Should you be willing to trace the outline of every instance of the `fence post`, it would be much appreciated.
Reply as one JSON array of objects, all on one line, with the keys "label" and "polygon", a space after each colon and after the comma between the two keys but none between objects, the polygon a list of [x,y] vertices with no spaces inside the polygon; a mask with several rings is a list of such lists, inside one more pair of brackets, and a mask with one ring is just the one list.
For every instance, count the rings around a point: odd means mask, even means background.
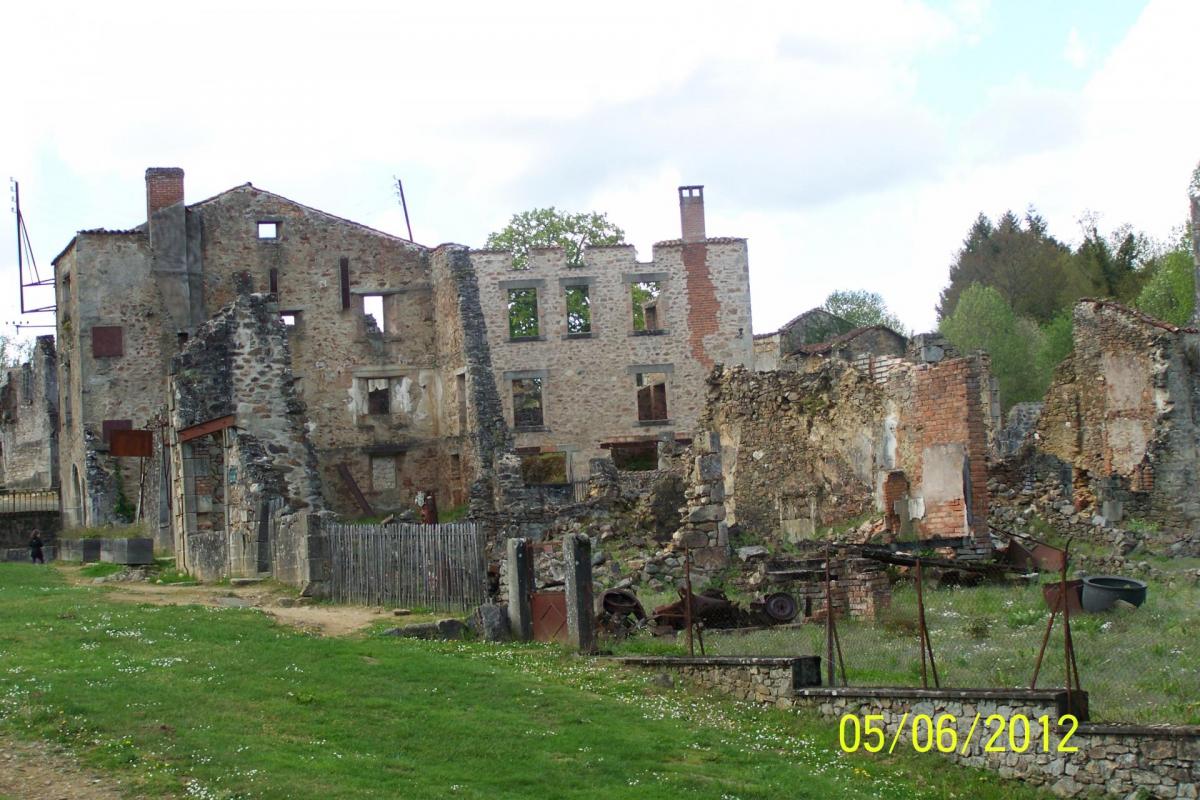
[{"label": "fence post", "polygon": [[516,537],[507,540],[507,574],[508,614],[513,637],[519,641],[528,641],[532,636],[532,621],[531,596],[533,589],[533,564],[528,542],[525,538]]},{"label": "fence post", "polygon": [[595,650],[591,547],[590,538],[583,534],[574,534],[564,538],[564,557],[568,643],[583,653],[591,653]]}]

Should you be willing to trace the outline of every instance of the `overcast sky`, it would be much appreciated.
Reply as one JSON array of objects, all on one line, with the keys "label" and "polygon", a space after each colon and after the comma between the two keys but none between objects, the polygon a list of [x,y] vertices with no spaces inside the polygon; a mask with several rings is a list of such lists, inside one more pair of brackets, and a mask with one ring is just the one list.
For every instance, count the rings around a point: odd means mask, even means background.
[{"label": "overcast sky", "polygon": [[[397,234],[405,232],[391,177],[403,178],[416,240],[428,245],[449,241],[479,246],[515,212],[536,206],[605,211],[648,261],[652,242],[679,236],[677,185],[705,184],[708,235],[748,237],[755,332],[768,332],[838,288],[876,290],[912,329],[929,329],[949,265],[976,214],[1037,207],[1058,237],[1077,242],[1081,213],[1096,212],[1104,229],[1127,223],[1161,238],[1186,219],[1189,174],[1200,157],[1200,56],[1195,55],[1200,6],[1195,0],[975,0],[776,3],[659,2],[301,3],[21,3],[6,9],[0,168],[20,181],[24,214],[42,272],[78,228],[133,226],[144,220],[144,168],[184,167],[188,203],[245,182]],[[0,230],[0,319],[10,335],[18,318],[15,231],[11,214]]]}]

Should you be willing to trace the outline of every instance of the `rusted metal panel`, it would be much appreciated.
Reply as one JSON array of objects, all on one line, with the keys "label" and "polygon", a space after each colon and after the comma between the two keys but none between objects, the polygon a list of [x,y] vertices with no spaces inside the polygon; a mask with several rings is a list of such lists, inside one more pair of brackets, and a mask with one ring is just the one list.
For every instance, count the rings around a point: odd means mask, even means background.
[{"label": "rusted metal panel", "polygon": [[112,434],[117,431],[124,431],[132,429],[132,421],[127,419],[122,420],[103,420],[101,425],[102,431],[102,441],[111,444]]},{"label": "rusted metal panel", "polygon": [[223,417],[218,418],[185,428],[179,431],[179,438],[180,442],[185,442],[234,426],[236,422],[236,415],[228,415]]},{"label": "rusted metal panel", "polygon": [[556,641],[566,643],[568,638],[566,604],[566,594],[561,592],[534,592],[531,596],[532,630],[533,638],[538,641]]},{"label": "rusted metal panel", "polygon": [[92,344],[92,355],[97,358],[106,357],[118,357],[123,356],[123,328],[119,326],[93,326],[91,330]]},{"label": "rusted metal panel", "polygon": [[117,429],[111,431],[110,442],[110,456],[150,458],[153,454],[153,433],[147,430]]}]

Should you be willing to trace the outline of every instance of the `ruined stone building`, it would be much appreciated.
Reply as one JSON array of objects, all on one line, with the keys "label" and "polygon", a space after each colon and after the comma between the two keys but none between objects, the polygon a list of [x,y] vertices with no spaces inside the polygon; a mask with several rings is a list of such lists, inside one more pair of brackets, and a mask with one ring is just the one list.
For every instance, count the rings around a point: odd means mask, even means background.
[{"label": "ruined stone building", "polygon": [[8,489],[43,489],[58,486],[58,402],[56,355],[54,336],[42,336],[37,338],[29,360],[17,367],[6,370],[0,382],[0,487]]},{"label": "ruined stone building", "polygon": [[922,543],[968,559],[989,555],[987,474],[991,432],[997,425],[998,403],[986,355],[925,363],[895,356],[882,374],[861,360],[832,358],[810,371],[781,370],[762,372],[737,368],[715,372],[710,380],[682,537],[695,549],[703,566],[726,557],[732,528],[777,545],[813,539],[852,537],[864,532],[886,540]]},{"label": "ruined stone building", "polygon": [[470,255],[478,279],[496,381],[519,455],[552,462],[549,471],[565,480],[587,479],[589,460],[610,453],[619,464],[641,456],[653,462],[657,441],[690,441],[702,409],[704,380],[714,364],[750,366],[753,357],[747,250],[744,238],[706,238],[702,187],[680,188],[682,239],[656,243],[649,262],[639,262],[631,245],[587,248],[582,266],[569,266],[562,248],[532,251],[526,269],[515,270],[508,252],[474,251]]},{"label": "ruined stone building", "polygon": [[774,332],[754,335],[754,369],[762,372],[779,370],[798,371],[814,371],[831,359],[850,362],[876,360],[885,368],[890,361],[904,357],[910,343],[905,336],[883,325],[875,325],[854,327],[850,322],[821,308],[814,308],[796,317]]},{"label": "ruined stone building", "polygon": [[1074,351],[1057,369],[1037,425],[1035,449],[1057,457],[1073,467],[1077,504],[1095,500],[1116,521],[1128,514],[1171,530],[1193,530],[1200,521],[1200,330],[1174,326],[1108,300],[1081,300],[1074,309]]},{"label": "ruined stone building", "polygon": [[545,477],[582,480],[591,456],[691,437],[700,412],[704,376],[714,364],[747,365],[751,360],[751,321],[745,240],[705,238],[702,187],[680,189],[683,239],[656,244],[652,262],[638,263],[631,247],[589,249],[580,267],[567,267],[558,251],[535,252],[528,270],[514,271],[509,255],[446,244],[432,249],[244,184],[194,204],[185,203],[183,170],[153,168],[146,171],[147,222],[128,230],[81,230],[54,260],[58,309],[61,474],[66,525],[102,524],[136,513],[152,525],[160,547],[214,575],[255,572],[276,557],[265,523],[273,510],[331,510],[349,515],[409,508],[417,491],[433,491],[444,506],[503,504],[492,476],[515,452],[554,463]]}]

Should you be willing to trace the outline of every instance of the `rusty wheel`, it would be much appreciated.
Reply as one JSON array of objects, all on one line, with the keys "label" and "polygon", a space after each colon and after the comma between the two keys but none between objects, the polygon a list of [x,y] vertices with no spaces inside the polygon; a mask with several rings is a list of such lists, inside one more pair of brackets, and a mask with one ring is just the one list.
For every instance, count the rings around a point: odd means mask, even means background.
[{"label": "rusty wheel", "polygon": [[796,600],[791,594],[784,592],[779,592],[768,595],[765,599],[763,608],[768,617],[773,621],[781,623],[791,621],[797,614],[798,608]]}]

